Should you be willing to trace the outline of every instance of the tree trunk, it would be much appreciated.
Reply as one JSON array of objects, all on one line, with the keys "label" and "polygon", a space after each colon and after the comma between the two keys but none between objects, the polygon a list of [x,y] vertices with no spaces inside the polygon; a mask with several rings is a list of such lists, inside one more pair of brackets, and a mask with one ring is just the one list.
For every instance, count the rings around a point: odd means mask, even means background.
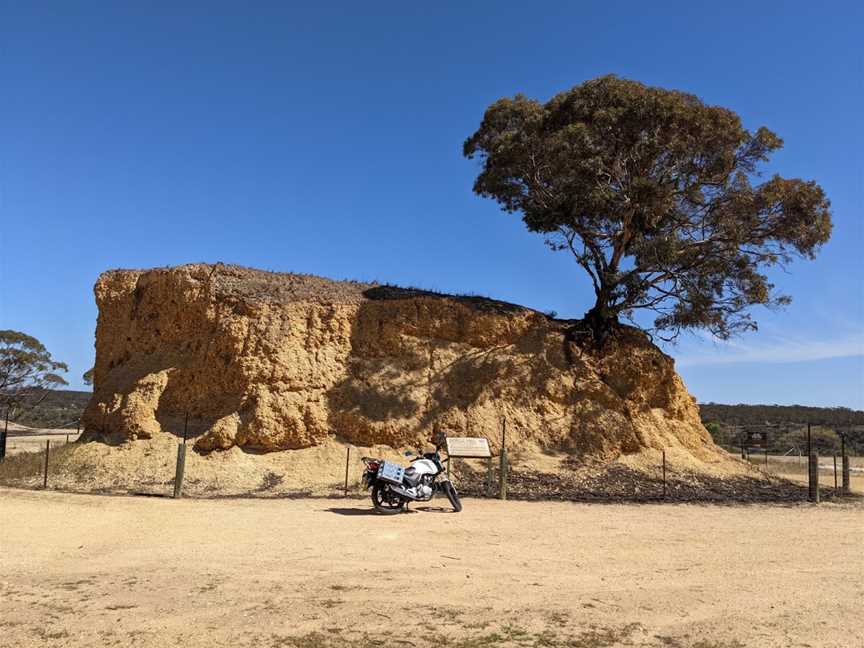
[{"label": "tree trunk", "polygon": [[590,329],[592,333],[594,340],[598,348],[603,344],[611,333],[619,324],[617,314],[609,308],[608,291],[607,287],[602,287],[597,295],[597,299],[594,306],[585,314],[584,320]]}]

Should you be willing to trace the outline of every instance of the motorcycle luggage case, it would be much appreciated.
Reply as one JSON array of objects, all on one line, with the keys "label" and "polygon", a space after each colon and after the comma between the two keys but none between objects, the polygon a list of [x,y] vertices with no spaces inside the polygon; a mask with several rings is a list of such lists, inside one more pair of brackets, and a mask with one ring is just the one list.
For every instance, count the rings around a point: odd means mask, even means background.
[{"label": "motorcycle luggage case", "polygon": [[404,477],[404,469],[403,467],[391,462],[385,461],[379,468],[377,476],[381,480],[400,485],[402,484]]}]

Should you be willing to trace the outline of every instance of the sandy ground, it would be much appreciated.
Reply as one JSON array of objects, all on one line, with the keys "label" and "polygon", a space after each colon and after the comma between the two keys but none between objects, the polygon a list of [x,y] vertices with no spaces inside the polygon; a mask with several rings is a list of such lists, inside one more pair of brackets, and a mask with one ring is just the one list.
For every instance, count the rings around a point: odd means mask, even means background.
[{"label": "sandy ground", "polygon": [[186,500],[80,495],[0,489],[0,646],[176,646],[195,647],[292,646],[306,648],[329,646],[637,646],[715,648],[782,646],[864,646],[859,604],[864,598],[864,508],[859,504],[808,506],[611,505],[466,499],[462,514],[437,508],[389,517],[370,514],[367,499]]}]

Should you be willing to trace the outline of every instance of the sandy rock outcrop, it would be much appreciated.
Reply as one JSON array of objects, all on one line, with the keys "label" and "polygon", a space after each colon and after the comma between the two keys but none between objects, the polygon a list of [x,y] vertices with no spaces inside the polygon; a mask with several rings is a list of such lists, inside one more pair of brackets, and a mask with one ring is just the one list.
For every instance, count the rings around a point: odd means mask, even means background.
[{"label": "sandy rock outcrop", "polygon": [[200,452],[219,451],[235,446],[254,451],[277,451],[317,446],[334,437],[357,445],[387,444],[396,447],[419,443],[437,434],[487,436],[496,446],[503,417],[508,421],[508,445],[530,444],[603,461],[649,448],[679,448],[704,459],[718,455],[671,360],[636,330],[627,330],[600,355],[566,340],[567,324],[530,309],[482,298],[457,297],[371,284],[332,281],[314,276],[272,273],[233,266],[198,264],[142,271],[120,270],[103,273],[94,288],[98,307],[94,396],[84,416],[86,438],[120,442],[163,435],[182,436],[185,427]]}]

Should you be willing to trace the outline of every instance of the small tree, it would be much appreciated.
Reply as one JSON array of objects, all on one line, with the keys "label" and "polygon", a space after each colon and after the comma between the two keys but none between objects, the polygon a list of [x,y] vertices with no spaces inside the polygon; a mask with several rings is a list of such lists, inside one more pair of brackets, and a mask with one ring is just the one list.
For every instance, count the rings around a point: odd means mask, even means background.
[{"label": "small tree", "polygon": [[544,104],[521,95],[499,100],[489,107],[478,130],[464,142],[464,156],[481,160],[481,169],[473,188],[478,195],[495,199],[505,211],[520,213],[529,230],[545,234],[552,249],[570,251],[592,282],[596,299],[585,318],[596,339],[601,342],[622,317],[630,319],[639,308],[655,312],[653,329],[669,339],[688,328],[703,328],[721,338],[757,326],[746,310],[753,305],[780,306],[788,303],[790,297],[776,293],[763,272],[766,267],[786,264],[795,256],[811,258],[831,234],[830,202],[816,182],[775,177],[756,185],[757,166],[783,145],[780,138],[764,126],[753,133],[743,128],[739,117],[728,109],[706,105],[695,96],[607,76],[580,84]]},{"label": "small tree", "polygon": [[92,367],[82,374],[82,379],[85,384],[92,387],[94,380],[94,373],[95,369]]},{"label": "small tree", "polygon": [[66,372],[69,368],[64,363],[55,361],[41,342],[35,338],[21,332],[10,330],[0,330],[0,404],[4,409],[4,414],[13,418],[25,410],[34,407],[46,397],[49,389],[66,385],[67,381],[57,374],[58,371]]}]

